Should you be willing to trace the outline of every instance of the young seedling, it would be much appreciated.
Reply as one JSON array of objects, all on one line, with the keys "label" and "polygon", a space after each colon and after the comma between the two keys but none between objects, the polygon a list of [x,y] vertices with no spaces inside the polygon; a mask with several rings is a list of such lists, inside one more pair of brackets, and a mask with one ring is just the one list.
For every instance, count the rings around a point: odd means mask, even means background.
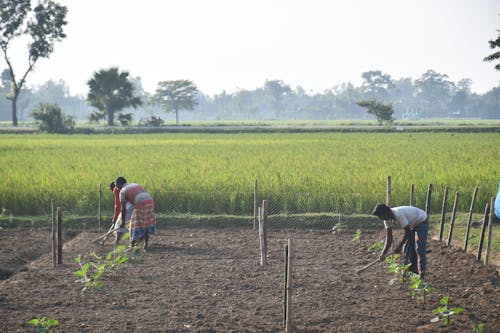
[{"label": "young seedling", "polygon": [[410,282],[411,296],[421,300],[423,306],[424,304],[425,306],[426,297],[433,289],[428,283],[421,279],[419,275],[414,273],[409,273],[410,278]]},{"label": "young seedling", "polygon": [[359,242],[361,239],[362,233],[360,229],[357,229],[352,240],[352,242]]},{"label": "young seedling", "polygon": [[375,252],[375,251],[379,252],[383,249],[384,245],[383,246],[383,241],[376,241],[376,242],[369,247],[368,246],[368,251],[371,252]]},{"label": "young seedling", "polygon": [[[89,289],[94,289],[100,291],[104,289],[104,285],[100,279],[107,270],[116,272],[119,266],[129,260],[130,258],[125,245],[121,245],[116,247],[113,251],[108,252],[106,256],[103,258],[99,256],[93,251],[90,255],[96,260],[83,263],[81,255],[74,259],[80,265],[80,269],[73,273],[80,278],[75,282],[85,283],[85,287],[81,291],[85,291]],[[139,249],[136,247],[132,248],[132,253],[135,253]]]},{"label": "young seedling", "polygon": [[332,229],[332,233],[334,234],[343,232],[347,227],[347,224],[345,222],[339,221]]},{"label": "young seedling", "polygon": [[484,332],[484,323],[480,323],[478,324],[474,324],[474,333],[480,333]]},{"label": "young seedling", "polygon": [[407,273],[410,266],[410,264],[404,265],[399,264],[397,261],[401,255],[397,254],[392,254],[394,255],[386,256],[385,261],[388,266],[390,272],[396,275],[396,278],[390,280],[389,284],[392,285],[396,283],[397,282],[401,282],[399,283],[404,284]]},{"label": "young seedling", "polygon": [[58,320],[43,317],[41,318],[36,318],[32,319],[27,322],[30,325],[34,326],[36,332],[44,332],[48,333],[50,328],[58,326],[59,323]]},{"label": "young seedling", "polygon": [[456,307],[449,309],[448,306],[449,296],[444,296],[440,301],[441,306],[433,310],[434,313],[438,314],[438,316],[432,319],[431,318],[431,322],[439,322],[441,319],[445,326],[451,326],[453,323],[450,316],[460,313],[464,311],[465,309],[461,307]]}]

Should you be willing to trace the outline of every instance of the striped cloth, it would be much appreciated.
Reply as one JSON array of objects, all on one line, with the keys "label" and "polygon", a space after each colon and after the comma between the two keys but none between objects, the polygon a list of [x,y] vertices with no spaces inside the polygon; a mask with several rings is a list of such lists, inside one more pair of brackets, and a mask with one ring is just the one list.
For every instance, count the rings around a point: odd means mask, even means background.
[{"label": "striped cloth", "polygon": [[156,225],[154,211],[154,204],[152,199],[135,204],[133,210],[131,218],[130,231],[130,241],[136,241],[140,240],[144,237],[146,233],[151,234],[155,234],[156,230]]}]

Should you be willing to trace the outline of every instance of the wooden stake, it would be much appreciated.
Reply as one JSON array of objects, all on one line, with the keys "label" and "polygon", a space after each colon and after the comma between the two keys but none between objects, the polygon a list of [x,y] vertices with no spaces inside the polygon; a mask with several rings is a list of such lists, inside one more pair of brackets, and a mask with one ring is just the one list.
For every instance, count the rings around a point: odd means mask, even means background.
[{"label": "wooden stake", "polygon": [[292,240],[290,237],[288,240],[288,253],[287,276],[287,300],[286,317],[286,321],[285,330],[287,333],[292,332],[292,313],[291,309],[292,301],[292,286],[293,288],[292,279]]},{"label": "wooden stake", "polygon": [[456,191],[455,197],[452,214],[449,232],[448,235],[447,246],[449,247],[451,244],[452,236],[456,214],[457,207],[458,205],[459,193],[460,192]]},{"label": "wooden stake", "polygon": [[62,259],[63,255],[62,252],[62,242],[63,244],[62,235],[62,209],[61,207],[57,207],[57,263],[58,265],[62,264]]},{"label": "wooden stake", "polygon": [[428,186],[426,202],[425,210],[428,215],[430,216],[431,210],[431,196],[433,188],[433,186],[434,185],[430,184]]},{"label": "wooden stake", "polygon": [[257,180],[254,180],[254,190],[253,209],[254,215],[253,224],[253,228],[255,231],[256,227],[257,221],[258,208],[257,204],[258,196],[258,185]]},{"label": "wooden stake", "polygon": [[260,207],[258,208],[259,216],[259,231],[260,251],[260,257],[261,255],[260,262],[261,266],[265,266],[266,262],[265,248],[264,233],[264,224],[262,211],[264,210]]},{"label": "wooden stake", "polygon": [[392,206],[390,205],[391,201],[391,176],[388,176],[387,179],[386,200],[386,203],[385,203],[388,207]]},{"label": "wooden stake", "polygon": [[268,218],[268,202],[267,200],[263,200],[262,203],[262,215],[264,240],[264,254],[267,259],[267,238]]},{"label": "wooden stake", "polygon": [[414,206],[414,197],[415,185],[413,184],[411,184],[410,195],[410,206]]},{"label": "wooden stake", "polygon": [[481,232],[479,243],[477,256],[477,260],[480,261],[481,259],[481,255],[484,239],[486,227],[488,223],[489,206],[488,202],[485,207],[484,214],[483,223],[482,227]]},{"label": "wooden stake", "polygon": [[283,327],[286,327],[287,305],[287,289],[288,283],[287,285],[288,263],[288,244],[284,244],[284,281],[283,290],[284,294],[283,303]]},{"label": "wooden stake", "polygon": [[101,184],[99,184],[98,191],[99,196],[98,209],[98,231],[101,232],[102,216],[102,188]]},{"label": "wooden stake", "polygon": [[51,199],[51,208],[52,236],[52,267],[55,268],[57,264],[57,233],[56,214],[56,210],[55,203],[54,199]]},{"label": "wooden stake", "polygon": [[469,211],[468,219],[467,224],[464,242],[464,252],[466,252],[467,251],[469,236],[472,219],[473,208],[474,208],[475,203],[478,190],[478,189],[477,185],[474,190]]},{"label": "wooden stake", "polygon": [[443,237],[443,233],[445,220],[446,211],[448,192],[448,186],[445,186],[444,190],[442,206],[441,219],[440,224],[439,237],[439,241],[442,241]]},{"label": "wooden stake", "polygon": [[492,197],[491,200],[490,207],[491,207],[489,216],[488,229],[488,234],[486,250],[485,255],[485,266],[488,266],[489,262],[489,256],[491,248],[492,230],[493,221],[494,217],[494,205],[495,197]]}]

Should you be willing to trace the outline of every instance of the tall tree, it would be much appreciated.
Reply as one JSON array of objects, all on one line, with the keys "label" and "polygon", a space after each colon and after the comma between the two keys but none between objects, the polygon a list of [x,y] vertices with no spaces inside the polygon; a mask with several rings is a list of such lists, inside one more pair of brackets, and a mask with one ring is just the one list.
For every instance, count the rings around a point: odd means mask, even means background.
[{"label": "tall tree", "polygon": [[192,111],[197,104],[198,106],[197,96],[199,92],[195,84],[189,80],[174,80],[172,81],[163,81],[159,82],[153,99],[153,101],[163,107],[166,112],[175,112],[177,126],[179,123],[179,110],[188,110]]},{"label": "tall tree", "polygon": [[[489,43],[491,49],[500,48],[500,29],[496,31],[499,33],[496,39],[494,40],[490,40]],[[493,61],[499,59],[500,59],[500,50],[497,50],[497,51],[491,54],[483,59],[485,61]],[[495,68],[496,70],[500,70],[500,63],[495,64]]]},{"label": "tall tree", "polygon": [[[97,72],[94,72],[93,77],[86,83],[89,87],[89,92],[87,96],[87,100],[91,106],[96,108],[100,111],[92,114],[91,119],[97,120],[107,118],[107,126],[113,126],[114,122],[115,114],[127,107],[135,108],[143,104],[140,97],[135,96],[133,84],[129,78],[129,73],[125,71],[121,72],[116,66],[108,69],[103,69]],[[126,119],[129,115],[120,115],[118,116]]]},{"label": "tall tree", "polygon": [[[8,97],[12,102],[12,120],[13,126],[18,126],[17,111],[17,101],[22,88],[25,83],[28,73],[34,70],[35,65],[40,58],[48,58],[53,51],[55,42],[60,41],[66,37],[63,29],[66,23],[67,8],[50,0],[41,0],[33,9],[31,5],[31,0],[0,0],[0,46],[7,64],[12,83],[11,92]],[[26,71],[17,80],[13,64],[8,53],[13,41],[19,36],[27,36],[31,40],[28,44],[28,65]]]},{"label": "tall tree", "polygon": [[447,105],[451,98],[451,94],[454,88],[454,83],[448,80],[448,75],[438,73],[433,70],[429,70],[420,77],[415,83],[418,98],[423,110],[423,113],[427,116],[447,116]]},{"label": "tall tree", "polygon": [[393,119],[392,116],[394,111],[393,110],[392,104],[384,104],[374,99],[370,100],[363,100],[356,102],[357,105],[364,108],[367,113],[375,116],[379,125],[383,125],[383,122],[392,123]]},{"label": "tall tree", "polygon": [[291,92],[291,88],[282,81],[280,80],[266,80],[265,82],[264,89],[265,91],[271,99],[273,107],[275,111],[276,117],[279,118],[281,113],[283,97],[287,94]]},{"label": "tall tree", "polygon": [[363,82],[362,86],[363,92],[367,98],[373,99],[375,98],[383,100],[387,100],[389,94],[389,90],[395,87],[390,75],[384,74],[379,70],[375,70],[362,73]]}]

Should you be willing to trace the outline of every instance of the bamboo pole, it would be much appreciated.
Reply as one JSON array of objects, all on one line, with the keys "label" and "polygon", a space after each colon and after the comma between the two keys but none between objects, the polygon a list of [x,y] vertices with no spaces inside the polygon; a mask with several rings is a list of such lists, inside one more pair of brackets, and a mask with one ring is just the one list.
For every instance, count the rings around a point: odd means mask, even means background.
[{"label": "bamboo pole", "polygon": [[476,199],[478,190],[478,189],[477,185],[474,190],[469,211],[467,224],[464,242],[464,252],[468,251],[467,250],[469,238],[470,229],[472,220],[472,215]]},{"label": "bamboo pole", "polygon": [[257,222],[258,207],[257,203],[258,195],[258,184],[257,180],[254,180],[254,187],[253,206],[253,212],[254,216],[253,221],[253,228],[255,231]]},{"label": "bamboo pole", "polygon": [[287,300],[286,317],[286,321],[285,330],[287,333],[292,332],[292,312],[291,308],[292,302],[292,290],[293,286],[292,279],[292,240],[290,237],[288,240],[288,256],[287,261],[288,259],[287,270],[287,288],[286,286],[287,294]]},{"label": "bamboo pole", "polygon": [[258,207],[259,217],[259,233],[260,253],[260,264],[261,266],[265,266],[266,262],[265,248],[264,241],[264,225],[262,213],[263,210],[262,207]]},{"label": "bamboo pole", "polygon": [[391,206],[391,176],[388,176],[387,179],[386,200],[385,204],[389,207]]},{"label": "bamboo pole", "polygon": [[62,209],[61,207],[57,207],[57,263],[58,265],[62,264],[62,259],[63,255],[62,250],[62,242],[63,244],[62,235]]},{"label": "bamboo pole", "polygon": [[433,186],[434,185],[430,184],[428,186],[426,202],[425,210],[428,215],[430,215],[431,211],[431,196],[433,188]]},{"label": "bamboo pole", "polygon": [[263,200],[262,203],[262,218],[263,224],[264,244],[264,254],[267,259],[267,237],[268,217],[268,202],[267,200]]},{"label": "bamboo pole", "polygon": [[413,184],[411,184],[410,193],[410,206],[414,206],[414,201],[415,185]]},{"label": "bamboo pole", "polygon": [[98,209],[98,231],[101,232],[102,216],[102,186],[103,185],[99,184],[98,191],[99,196]]},{"label": "bamboo pole", "polygon": [[287,285],[288,261],[288,244],[284,244],[284,276],[283,293],[284,297],[283,298],[283,327],[286,327],[287,303]]},{"label": "bamboo pole", "polygon": [[449,232],[448,235],[447,246],[449,247],[451,244],[452,239],[452,235],[454,227],[455,220],[457,207],[458,205],[459,193],[460,192],[456,191],[455,196],[452,214]]},{"label": "bamboo pole", "polygon": [[448,193],[448,186],[445,186],[444,190],[442,206],[441,219],[440,224],[439,237],[439,241],[441,242],[443,238],[444,225],[445,221],[446,210]]},{"label": "bamboo pole", "polygon": [[57,264],[57,233],[56,214],[56,210],[55,203],[54,199],[51,199],[51,214],[52,234],[52,267],[55,268]]},{"label": "bamboo pole", "polygon": [[488,229],[488,235],[486,248],[485,257],[485,263],[484,261],[485,266],[488,266],[489,262],[489,256],[491,248],[492,230],[493,221],[494,217],[494,205],[495,197],[492,197],[491,200],[490,207],[491,207],[489,216]]},{"label": "bamboo pole", "polygon": [[[385,204],[389,207],[390,207],[391,199],[392,186],[391,183],[391,176],[388,176],[387,179],[386,193],[386,197]],[[395,244],[394,246],[394,241],[392,245],[392,250],[394,250]],[[384,223],[386,222],[384,219]]]},{"label": "bamboo pole", "polygon": [[482,227],[481,232],[478,249],[477,256],[477,260],[480,261],[481,259],[481,254],[484,240],[485,232],[486,227],[488,223],[489,206],[488,202],[485,207],[484,214],[483,223]]}]

